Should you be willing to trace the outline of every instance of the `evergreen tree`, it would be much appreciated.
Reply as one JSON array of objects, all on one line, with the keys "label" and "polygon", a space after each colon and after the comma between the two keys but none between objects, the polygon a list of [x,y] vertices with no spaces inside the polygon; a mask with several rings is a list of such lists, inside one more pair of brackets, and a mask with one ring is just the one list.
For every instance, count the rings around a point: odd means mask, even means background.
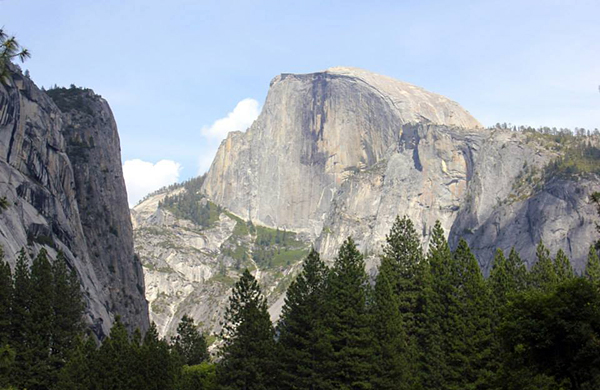
[{"label": "evergreen tree", "polygon": [[557,282],[561,282],[570,279],[574,278],[575,274],[570,261],[562,249],[559,249],[555,258],[554,263],[554,267],[557,278]]},{"label": "evergreen tree", "polygon": [[591,281],[595,283],[600,283],[600,261],[595,246],[591,245],[589,249],[588,258],[585,270],[585,276]]},{"label": "evergreen tree", "polygon": [[282,312],[277,328],[277,333],[279,337],[278,352],[280,366],[278,383],[280,388],[291,389],[312,389],[317,381],[317,367],[319,356],[317,347],[318,341],[318,329],[323,319],[324,294],[327,269],[316,250],[312,249],[304,262],[302,270],[288,288]]},{"label": "evergreen tree", "polygon": [[427,281],[421,297],[423,308],[423,338],[421,342],[422,363],[419,371],[421,386],[426,389],[446,389],[446,381],[450,376],[450,371],[447,353],[451,348],[451,343],[447,336],[453,327],[451,323],[459,314],[456,309],[457,305],[454,287],[452,266],[453,258],[452,253],[446,240],[440,222],[436,221],[431,235],[427,259],[428,268],[425,276]]},{"label": "evergreen tree", "polygon": [[[140,352],[140,375],[142,382],[139,388],[145,390],[169,390],[175,388],[176,373],[179,367],[176,364],[170,353],[168,344],[159,338],[158,331],[155,324],[153,322],[144,337]],[[193,326],[193,319],[191,323]]]},{"label": "evergreen tree", "polygon": [[507,260],[507,267],[509,272],[512,276],[512,280],[514,281],[514,291],[517,292],[523,291],[528,285],[528,273],[527,268],[525,264],[514,247],[512,247]]},{"label": "evergreen tree", "polygon": [[416,337],[417,331],[416,327],[418,312],[418,300],[423,288],[423,254],[419,236],[416,231],[412,221],[405,215],[403,218],[397,217],[389,233],[386,237],[386,243],[383,248],[382,264],[389,261],[391,268],[389,277],[393,290],[397,293],[399,308],[406,333],[412,338]]},{"label": "evergreen tree", "polygon": [[537,261],[533,266],[529,274],[529,283],[530,287],[540,289],[550,289],[557,284],[558,280],[553,261],[550,257],[549,250],[544,245],[541,240],[537,247],[536,252]]},{"label": "evergreen tree", "polygon": [[2,345],[4,346],[0,346],[0,388],[5,389],[12,389],[11,385],[11,373],[14,366],[16,355],[15,351],[7,344]]},{"label": "evergreen tree", "polygon": [[[598,341],[600,334],[600,294],[598,288],[584,278],[574,278],[566,280],[550,290],[539,289],[523,294],[508,305],[500,334],[508,354],[506,362],[517,369],[524,368],[525,378],[521,379],[523,386],[506,388],[533,389],[548,388],[595,389],[600,383],[600,345]],[[541,378],[549,385],[532,387],[531,383]]]},{"label": "evergreen tree", "polygon": [[488,280],[491,295],[494,301],[496,310],[503,306],[508,300],[509,296],[523,290],[527,283],[527,269],[513,246],[510,252],[509,257],[505,258],[504,253],[499,248],[496,252]]},{"label": "evergreen tree", "polygon": [[[492,371],[501,372],[503,377],[514,372],[512,368],[504,372],[502,357],[501,340],[497,334],[497,330],[502,321],[501,311],[513,296],[524,289],[526,285],[527,271],[524,264],[513,246],[507,260],[500,249],[497,250],[490,275],[487,281],[489,286],[492,304],[492,327],[493,335],[491,349],[491,361],[490,363]],[[502,387],[501,376],[497,375],[494,379],[498,388]]]},{"label": "evergreen tree", "polygon": [[325,306],[326,310],[322,340],[324,344],[326,353],[321,367],[322,389],[372,389],[373,363],[372,359],[373,351],[373,341],[370,328],[370,317],[367,310],[368,281],[363,258],[352,239],[348,237],[342,245],[329,275]]},{"label": "evergreen tree", "polygon": [[31,295],[30,324],[27,330],[26,335],[30,352],[29,371],[29,380],[26,387],[29,389],[47,389],[52,385],[54,372],[51,369],[49,356],[51,349],[51,335],[53,328],[53,296],[54,298],[52,267],[49,261],[46,250],[42,248],[34,260],[31,269],[31,286],[32,284]]},{"label": "evergreen tree", "polygon": [[184,364],[191,365],[199,364],[204,361],[208,360],[209,356],[207,342],[204,336],[194,323],[194,321],[192,317],[184,315],[181,320],[177,328],[177,332],[178,334],[175,339],[174,347],[182,359]]},{"label": "evergreen tree", "polygon": [[491,271],[488,280],[491,294],[495,302],[495,308],[497,309],[506,303],[508,295],[515,290],[511,276],[508,269],[508,262],[504,255],[503,251],[501,249],[497,249],[494,257]]},{"label": "evergreen tree", "polygon": [[96,388],[100,389],[123,390],[129,390],[135,387],[136,382],[139,378],[136,372],[138,355],[130,342],[126,327],[117,316],[111,329],[110,334],[103,342],[96,355],[95,368],[98,373],[96,380]]},{"label": "evergreen tree", "polygon": [[259,390],[272,388],[275,347],[274,332],[267,309],[266,301],[262,294],[258,282],[246,268],[239,281],[235,285],[229,300],[229,305],[225,312],[224,321],[220,335],[224,345],[221,350],[221,359],[217,368],[218,382],[223,389]]},{"label": "evergreen tree", "polygon": [[4,259],[4,255],[1,245],[0,248],[0,347],[8,343],[9,343],[11,327],[10,329],[11,321],[11,310],[13,291],[13,285],[11,269],[8,263]]},{"label": "evergreen tree", "polygon": [[52,363],[55,369],[60,369],[67,361],[69,357],[69,352],[74,348],[74,343],[83,330],[83,321],[84,303],[79,281],[74,270],[69,270],[63,253],[60,251],[53,264],[52,270],[53,280],[52,308],[53,324],[51,329],[52,351]]},{"label": "evergreen tree", "polygon": [[108,374],[100,371],[96,365],[96,359],[98,353],[96,343],[91,336],[85,337],[78,336],[73,341],[73,348],[66,364],[60,369],[55,389],[60,390],[100,390],[96,385],[99,380],[99,376]]},{"label": "evergreen tree", "polygon": [[28,256],[24,249],[21,249],[17,258],[14,275],[14,282],[11,327],[11,345],[16,354],[14,367],[11,372],[12,376],[11,383],[19,388],[25,388],[29,372],[29,362],[31,361],[30,348],[27,338],[31,324],[31,317],[30,313],[32,296],[32,288],[30,271],[28,261]]},{"label": "evergreen tree", "polygon": [[492,322],[491,301],[488,289],[476,259],[465,240],[461,239],[454,254],[456,281],[457,302],[460,314],[451,320],[454,328],[448,336],[452,344],[449,352],[452,375],[447,388],[460,389],[482,389],[491,381],[494,362],[491,355],[492,347]]},{"label": "evergreen tree", "polygon": [[409,365],[414,357],[409,354],[407,339],[403,326],[402,316],[399,306],[398,296],[394,290],[394,278],[396,274],[393,266],[388,258],[383,258],[379,269],[373,294],[372,317],[372,327],[375,353],[373,387],[380,390],[393,389],[410,389],[414,387],[412,371],[409,375]]}]

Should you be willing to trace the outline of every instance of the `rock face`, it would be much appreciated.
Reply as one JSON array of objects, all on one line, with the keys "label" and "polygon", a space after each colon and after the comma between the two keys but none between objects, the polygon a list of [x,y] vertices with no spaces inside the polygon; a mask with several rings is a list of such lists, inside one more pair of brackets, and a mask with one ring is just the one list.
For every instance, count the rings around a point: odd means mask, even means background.
[{"label": "rock face", "polygon": [[247,132],[232,132],[221,146],[212,165],[203,189],[211,199],[247,219],[271,226],[278,226],[318,235],[322,229],[325,216],[331,208],[336,192],[347,178],[358,170],[373,166],[385,158],[391,148],[396,148],[402,137],[402,125],[415,122],[476,128],[481,125],[456,103],[412,85],[356,69],[346,68],[334,68],[324,72],[304,75],[283,74],[273,80],[261,114]]},{"label": "rock face", "polygon": [[[283,300],[283,294],[299,267],[302,259],[307,254],[310,243],[303,241],[292,232],[284,232],[287,238],[283,238],[283,232],[252,225],[225,210],[216,210],[209,226],[202,226],[183,216],[177,216],[161,203],[168,196],[176,196],[188,190],[182,186],[151,195],[131,210],[131,217],[134,225],[135,249],[143,263],[146,286],[146,296],[150,304],[150,319],[156,323],[161,336],[173,336],[183,315],[190,315],[209,335],[219,331],[231,288],[246,267],[250,269],[258,280],[268,301],[273,320],[278,318]],[[202,205],[206,205],[207,200],[199,195],[197,202]]]},{"label": "rock face", "polygon": [[0,243],[10,264],[14,265],[17,252],[24,246],[33,256],[44,246],[53,257],[60,249],[80,278],[88,306],[87,314],[95,332],[101,337],[109,330],[115,315],[119,314],[130,328],[139,327],[143,330],[148,327],[148,313],[140,261],[134,256],[132,233],[121,166],[119,140],[113,116],[106,102],[91,91],[74,88],[53,90],[51,93],[57,104],[16,68],[12,68],[13,75],[6,85],[0,84],[0,196],[5,196],[9,206],[0,213]]},{"label": "rock face", "polygon": [[523,132],[485,129],[466,111],[455,102],[406,83],[358,69],[333,68],[323,72],[303,75],[282,74],[273,80],[261,114],[248,131],[230,133],[220,146],[202,189],[209,199],[243,217],[268,226],[291,229],[309,234],[325,257],[331,259],[344,239],[351,234],[369,256],[378,253],[396,215],[409,215],[422,233],[425,244],[436,220],[440,220],[453,245],[463,236],[475,250],[486,272],[496,246],[508,251],[513,244],[530,263],[535,246],[541,238],[553,252],[561,248],[570,255],[579,270],[583,267],[588,246],[595,234],[593,222],[596,213],[588,202],[590,192],[599,189],[597,178],[580,179],[576,184],[570,180],[553,180],[540,174],[546,165],[561,153]]}]

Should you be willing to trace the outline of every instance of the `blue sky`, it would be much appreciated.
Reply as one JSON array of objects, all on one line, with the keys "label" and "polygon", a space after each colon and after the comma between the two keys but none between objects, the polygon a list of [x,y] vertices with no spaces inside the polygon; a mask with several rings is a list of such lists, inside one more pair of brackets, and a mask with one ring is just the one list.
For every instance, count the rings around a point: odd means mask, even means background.
[{"label": "blue sky", "polygon": [[336,66],[356,66],[403,80],[455,99],[486,126],[501,122],[539,126],[600,128],[600,2],[579,0],[559,1],[325,1],[57,0],[0,0],[0,24],[33,53],[24,66],[39,86],[75,84],[93,89],[109,101],[119,126],[122,152],[131,204],[152,188],[194,176],[206,169],[219,142],[228,130],[242,130],[256,115],[265,98],[271,78],[282,72],[308,73]]}]

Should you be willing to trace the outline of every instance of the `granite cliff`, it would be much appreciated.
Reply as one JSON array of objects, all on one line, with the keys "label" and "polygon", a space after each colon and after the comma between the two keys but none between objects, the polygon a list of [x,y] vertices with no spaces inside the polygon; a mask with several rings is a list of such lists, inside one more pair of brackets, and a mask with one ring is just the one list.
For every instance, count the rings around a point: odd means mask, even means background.
[{"label": "granite cliff", "polygon": [[[231,285],[245,266],[254,271],[267,295],[273,320],[278,317],[285,289],[299,268],[303,252],[312,243],[331,262],[344,238],[352,235],[367,256],[369,270],[375,273],[379,252],[396,215],[408,215],[421,233],[426,246],[435,221],[440,220],[453,247],[464,237],[477,255],[484,272],[488,273],[496,247],[509,250],[513,245],[530,265],[535,259],[535,247],[541,239],[554,254],[561,247],[572,259],[577,270],[582,270],[590,243],[594,240],[596,214],[588,195],[600,189],[598,178],[600,171],[600,137],[534,129],[485,128],[455,102],[412,85],[356,68],[333,68],[323,72],[299,75],[283,74],[274,78],[261,114],[247,131],[230,133],[222,143],[207,176],[153,193],[132,210],[136,248],[144,266],[151,319],[157,322],[162,335],[172,335],[182,314],[191,314],[209,333],[217,330]],[[285,230],[294,236],[290,246],[261,238],[259,232],[275,235]],[[265,261],[264,250],[272,254],[287,253],[275,261]],[[199,219],[195,208],[197,204],[203,217]]]},{"label": "granite cliff", "polygon": [[435,220],[440,220],[453,244],[462,236],[470,242],[486,271],[495,248],[509,249],[513,245],[531,262],[536,244],[542,239],[554,253],[561,247],[573,260],[577,269],[581,269],[594,234],[594,210],[588,202],[590,192],[599,189],[597,175],[557,178],[544,174],[544,168],[562,153],[549,137],[534,137],[528,132],[505,129],[484,129],[477,120],[455,102],[412,85],[356,68],[332,68],[322,72],[301,75],[283,74],[274,78],[261,114],[246,132],[232,132],[221,144],[202,189],[209,199],[243,217],[267,226],[291,229],[309,234],[325,257],[331,259],[345,237],[352,235],[367,254],[377,254],[396,215],[409,215],[422,233],[425,244]]},{"label": "granite cliff", "polygon": [[33,256],[44,246],[53,257],[58,251],[63,251],[70,266],[77,272],[85,294],[88,321],[99,337],[107,333],[116,314],[131,328],[139,327],[144,331],[148,326],[148,311],[144,293],[143,275],[140,260],[134,255],[132,232],[121,165],[119,139],[115,122],[107,102],[92,91],[73,87],[69,89],[59,88],[46,92],[41,90],[16,67],[11,65],[11,75],[5,84],[0,84],[0,196],[6,197],[7,206],[0,214],[0,243],[10,264],[14,265],[16,254],[23,246]]}]

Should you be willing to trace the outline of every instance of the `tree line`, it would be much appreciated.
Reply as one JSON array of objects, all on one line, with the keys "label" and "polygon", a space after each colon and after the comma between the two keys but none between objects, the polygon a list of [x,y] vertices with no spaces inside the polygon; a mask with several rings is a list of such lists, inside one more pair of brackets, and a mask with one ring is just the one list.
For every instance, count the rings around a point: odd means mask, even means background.
[{"label": "tree line", "polygon": [[288,289],[280,320],[273,326],[258,282],[247,269],[233,288],[220,332],[218,354],[210,358],[205,337],[191,318],[184,315],[172,340],[161,339],[154,323],[144,336],[138,330],[131,335],[118,317],[107,338],[100,343],[83,327],[83,296],[76,276],[60,253],[52,263],[46,251],[41,250],[30,266],[27,253],[22,249],[13,273],[7,263],[0,263],[0,388],[93,390],[108,389],[221,389],[225,390],[326,389],[599,389],[600,382],[600,262],[596,248],[592,244],[584,273],[577,276],[563,250],[552,257],[542,242],[537,247],[537,262],[528,270],[514,248],[507,256],[498,249],[489,277],[484,279],[477,260],[463,239],[452,251],[438,222],[433,230],[428,250],[425,254],[411,219],[398,217],[386,238],[378,274],[372,281],[365,271],[364,259],[351,237],[344,242],[330,268],[313,249]]},{"label": "tree line", "polygon": [[221,336],[223,344],[216,366],[217,389],[559,389],[598,389],[600,384],[600,262],[594,245],[590,247],[588,263],[583,275],[576,275],[567,256],[560,250],[553,258],[543,243],[538,244],[536,264],[529,271],[514,248],[507,256],[498,249],[490,275],[484,279],[476,258],[462,239],[454,251],[450,249],[440,224],[435,224],[427,254],[422,251],[419,236],[409,218],[397,218],[387,238],[378,274],[373,285],[365,272],[363,257],[350,237],[344,242],[331,268],[327,267],[314,249],[308,256],[299,275],[289,287],[281,317],[276,326],[271,326],[266,302],[256,281],[247,270],[234,287]]},{"label": "tree line", "polygon": [[160,338],[155,324],[142,336],[139,330],[130,335],[124,323],[117,317],[108,337],[100,342],[84,323],[83,318],[85,305],[80,283],[75,270],[71,269],[62,253],[52,260],[45,249],[41,249],[32,261],[24,248],[20,251],[13,271],[4,259],[0,248],[0,389],[26,389],[35,390],[58,389],[64,390],[89,389],[101,390],[110,389],[188,389],[205,388],[215,381],[215,367],[208,363],[209,356],[206,339],[190,317],[184,316],[179,324],[176,337],[169,341]]}]

